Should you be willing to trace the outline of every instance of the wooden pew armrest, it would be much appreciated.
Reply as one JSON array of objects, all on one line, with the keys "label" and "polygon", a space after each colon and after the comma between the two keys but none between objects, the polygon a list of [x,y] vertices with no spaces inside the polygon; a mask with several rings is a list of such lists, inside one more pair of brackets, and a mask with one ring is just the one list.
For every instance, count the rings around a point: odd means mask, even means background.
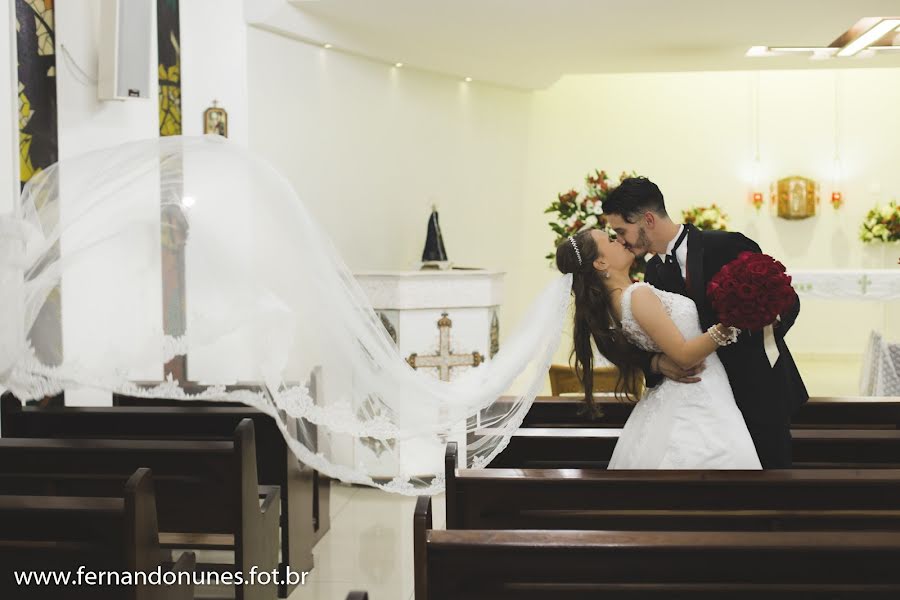
[{"label": "wooden pew armrest", "polygon": [[260,511],[265,514],[274,506],[280,509],[281,495],[281,491],[280,486],[259,486],[259,497],[262,501],[260,507]]},{"label": "wooden pew armrest", "polygon": [[[194,587],[192,583],[188,584],[183,583],[170,586],[166,586],[161,589],[167,592],[165,598],[168,600],[193,600],[194,594]],[[194,552],[183,552],[171,570],[177,577],[183,572],[192,574],[196,568],[196,557]]]}]

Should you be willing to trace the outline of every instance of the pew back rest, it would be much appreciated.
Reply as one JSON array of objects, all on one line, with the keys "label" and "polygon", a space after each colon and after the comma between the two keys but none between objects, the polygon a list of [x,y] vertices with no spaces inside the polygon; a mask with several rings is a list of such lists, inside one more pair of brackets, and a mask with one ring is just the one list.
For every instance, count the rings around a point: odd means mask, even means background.
[{"label": "pew back rest", "polygon": [[149,467],[154,473],[159,520],[162,530],[170,532],[239,533],[242,520],[242,507],[258,505],[258,494],[253,422],[244,419],[235,430],[232,441],[183,441],[161,440],[0,438],[0,489],[26,489],[32,485],[35,492],[43,494],[109,495],[138,467]]}]

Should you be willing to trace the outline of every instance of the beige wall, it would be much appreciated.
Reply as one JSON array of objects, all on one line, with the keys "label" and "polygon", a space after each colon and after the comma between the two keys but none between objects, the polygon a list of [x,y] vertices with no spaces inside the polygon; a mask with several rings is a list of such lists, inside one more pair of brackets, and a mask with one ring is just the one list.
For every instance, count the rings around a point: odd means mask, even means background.
[{"label": "beige wall", "polygon": [[[858,239],[857,231],[865,213],[874,203],[900,197],[900,139],[895,134],[900,128],[900,70],[857,70],[639,74],[566,77],[549,89],[535,94],[523,212],[525,223],[521,270],[531,272],[518,296],[530,297],[550,275],[538,260],[551,244],[552,236],[541,211],[558,192],[583,185],[584,174],[596,167],[615,173],[635,169],[660,184],[671,216],[679,220],[681,209],[715,201],[731,215],[732,228],[743,231],[790,268],[834,268],[889,267],[896,264],[900,245],[866,247]],[[808,370],[824,357],[843,371],[843,392],[854,390],[858,361],[868,330],[885,328],[889,336],[900,339],[899,304],[861,304],[808,300],[788,342]],[[768,182],[793,173],[813,177],[823,185],[819,216],[799,222],[774,218],[766,209],[758,214],[747,202],[754,152],[754,89],[758,81],[761,179]],[[829,205],[836,125],[844,179],[845,207],[836,212]],[[569,344],[557,356],[564,360]]]},{"label": "beige wall", "polygon": [[[594,168],[638,170],[660,184],[673,215],[694,204],[717,202],[731,215],[732,227],[756,239],[764,249],[795,269],[879,267],[895,265],[900,248],[867,247],[858,242],[857,230],[864,214],[874,203],[888,200],[900,194],[900,136],[900,70],[788,71],[567,76],[547,90],[526,93],[410,70],[336,53],[251,28],[249,35],[251,147],[265,155],[290,177],[302,199],[312,206],[353,269],[409,268],[420,256],[429,204],[438,203],[450,257],[459,264],[508,270],[502,332],[507,334],[540,288],[556,274],[542,258],[553,242],[543,210],[558,192],[582,185],[585,174]],[[861,352],[869,329],[884,329],[889,337],[900,338],[898,306],[808,301],[789,340],[815,393],[853,393]],[[758,89],[761,178],[765,183],[790,174],[808,175],[822,183],[820,215],[813,219],[792,223],[755,210],[747,203],[754,154],[754,89]],[[842,160],[845,207],[836,213],[829,205],[836,138]],[[571,343],[565,339],[556,360],[565,361]]]},{"label": "beige wall", "polygon": [[[299,42],[263,30],[249,28],[250,145],[283,172],[331,236],[351,269],[410,269],[421,257],[431,203],[437,203],[448,256],[456,265],[511,270],[518,262],[523,216],[522,209],[532,94],[494,87],[361,59]],[[518,286],[520,273],[510,271],[508,278]]]}]

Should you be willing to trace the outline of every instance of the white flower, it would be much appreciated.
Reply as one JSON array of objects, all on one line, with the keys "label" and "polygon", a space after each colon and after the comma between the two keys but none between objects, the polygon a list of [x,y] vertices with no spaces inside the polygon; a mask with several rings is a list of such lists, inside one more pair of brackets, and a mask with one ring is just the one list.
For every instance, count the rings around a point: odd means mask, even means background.
[{"label": "white flower", "polygon": [[881,208],[880,213],[881,217],[885,219],[889,219],[893,216],[895,209],[891,206],[885,206]]},{"label": "white flower", "polygon": [[591,228],[596,227],[598,223],[598,218],[593,213],[586,218],[585,223],[587,227]]},{"label": "white flower", "polygon": [[596,201],[591,208],[591,212],[595,215],[600,215],[603,213],[602,206],[602,202],[600,201]]},{"label": "white flower", "polygon": [[709,221],[716,221],[718,217],[717,211],[713,209],[705,209],[701,214],[701,219]]},{"label": "white flower", "polygon": [[568,218],[565,222],[565,226],[568,228],[572,228],[578,219],[578,216],[574,214]]}]

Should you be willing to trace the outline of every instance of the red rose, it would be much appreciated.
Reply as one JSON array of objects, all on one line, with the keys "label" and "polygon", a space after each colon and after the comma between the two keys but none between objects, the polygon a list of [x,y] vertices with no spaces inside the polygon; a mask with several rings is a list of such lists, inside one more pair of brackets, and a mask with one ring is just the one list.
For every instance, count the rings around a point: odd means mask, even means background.
[{"label": "red rose", "polygon": [[723,266],[710,282],[707,288],[707,295],[722,323],[750,330],[758,330],[773,322],[777,316],[791,305],[795,299],[795,293],[790,284],[790,277],[785,274],[783,265],[767,255],[747,251],[739,254],[738,258]]}]

